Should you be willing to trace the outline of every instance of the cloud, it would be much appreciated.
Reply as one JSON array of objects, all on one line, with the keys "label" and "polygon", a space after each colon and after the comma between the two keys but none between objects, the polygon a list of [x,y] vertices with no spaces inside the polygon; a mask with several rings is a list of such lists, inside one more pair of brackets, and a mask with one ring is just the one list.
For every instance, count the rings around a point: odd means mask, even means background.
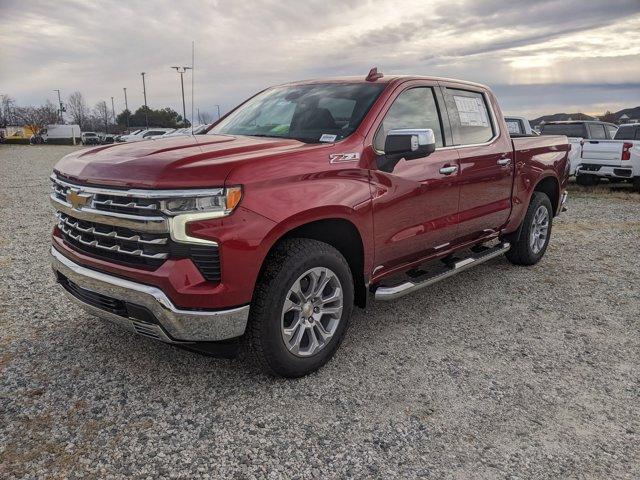
[{"label": "cloud", "polygon": [[[170,106],[181,110],[179,77],[169,66],[191,64],[191,40],[196,41],[195,106],[212,113],[218,103],[224,112],[248,96],[268,85],[306,78],[343,75],[364,75],[374,64],[387,73],[422,74],[463,78],[493,85],[512,109],[524,113],[538,111],[544,89],[537,90],[538,95],[529,97],[518,89],[518,85],[551,85],[554,92],[564,92],[564,96],[548,95],[555,102],[565,101],[587,110],[607,101],[602,95],[593,99],[594,89],[576,89],[575,84],[587,85],[636,82],[640,74],[640,3],[636,0],[601,1],[597,0],[478,1],[424,0],[393,2],[378,0],[325,0],[199,1],[143,0],[87,2],[81,1],[56,2],[3,0],[0,21],[0,93],[9,93],[22,104],[39,103],[54,96],[53,89],[60,88],[65,96],[79,89],[91,103],[114,96],[117,110],[124,108],[122,88],[127,87],[130,107],[136,108],[143,102],[140,72],[146,71],[149,106]],[[634,99],[633,91],[610,87],[611,103]],[[554,110],[554,104],[544,101],[545,107]]]}]

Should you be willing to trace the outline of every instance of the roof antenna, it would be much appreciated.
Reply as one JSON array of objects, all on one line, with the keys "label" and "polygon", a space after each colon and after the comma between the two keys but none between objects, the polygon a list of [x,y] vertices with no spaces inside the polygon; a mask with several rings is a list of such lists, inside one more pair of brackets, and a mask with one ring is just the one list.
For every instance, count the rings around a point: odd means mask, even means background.
[{"label": "roof antenna", "polygon": [[382,73],[378,73],[378,71],[377,67],[373,67],[369,72],[365,80],[368,81],[375,81],[380,78],[384,76]]},{"label": "roof antenna", "polygon": [[195,58],[195,41],[192,41],[192,87],[191,116],[191,133],[193,137],[194,135],[194,80],[195,72],[194,68]]}]

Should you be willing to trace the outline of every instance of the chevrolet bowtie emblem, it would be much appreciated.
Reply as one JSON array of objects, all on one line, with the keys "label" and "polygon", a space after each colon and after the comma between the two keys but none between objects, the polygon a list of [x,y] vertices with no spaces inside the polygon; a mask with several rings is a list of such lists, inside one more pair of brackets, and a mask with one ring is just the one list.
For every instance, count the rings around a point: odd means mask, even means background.
[{"label": "chevrolet bowtie emblem", "polygon": [[67,202],[71,204],[73,208],[78,210],[90,203],[91,195],[87,193],[82,193],[81,191],[73,189],[69,189],[66,194],[66,198]]}]

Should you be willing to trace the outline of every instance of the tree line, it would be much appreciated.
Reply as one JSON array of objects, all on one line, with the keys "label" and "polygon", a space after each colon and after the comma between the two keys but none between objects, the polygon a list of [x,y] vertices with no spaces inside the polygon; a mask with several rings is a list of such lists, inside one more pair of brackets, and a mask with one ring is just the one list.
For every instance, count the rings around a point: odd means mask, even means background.
[{"label": "tree line", "polygon": [[[81,92],[77,91],[72,93],[62,105],[62,109],[58,107],[48,100],[44,104],[37,106],[18,106],[13,98],[8,95],[0,95],[0,127],[5,127],[9,125],[24,126],[35,132],[39,131],[47,125],[65,122],[79,125],[82,131],[97,131],[109,133],[121,133],[129,127],[143,127],[147,126],[169,128],[178,128],[191,126],[189,122],[171,108],[152,109],[147,106],[142,106],[133,113],[126,109],[116,115],[104,100],[98,102],[90,108]],[[208,120],[200,123],[209,123],[210,116],[203,113],[198,120]]]}]

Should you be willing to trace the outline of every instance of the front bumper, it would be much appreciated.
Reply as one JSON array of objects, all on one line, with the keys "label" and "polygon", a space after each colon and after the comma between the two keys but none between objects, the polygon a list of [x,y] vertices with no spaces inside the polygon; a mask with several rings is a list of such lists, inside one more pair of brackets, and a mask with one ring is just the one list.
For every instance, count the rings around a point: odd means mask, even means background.
[{"label": "front bumper", "polygon": [[129,330],[164,342],[182,344],[189,343],[226,340],[241,336],[245,332],[249,311],[249,305],[223,310],[185,310],[176,308],[166,295],[158,288],[113,276],[84,267],[74,262],[52,247],[51,252],[51,261],[54,272],[69,298],[89,312],[101,318],[117,324]]}]

